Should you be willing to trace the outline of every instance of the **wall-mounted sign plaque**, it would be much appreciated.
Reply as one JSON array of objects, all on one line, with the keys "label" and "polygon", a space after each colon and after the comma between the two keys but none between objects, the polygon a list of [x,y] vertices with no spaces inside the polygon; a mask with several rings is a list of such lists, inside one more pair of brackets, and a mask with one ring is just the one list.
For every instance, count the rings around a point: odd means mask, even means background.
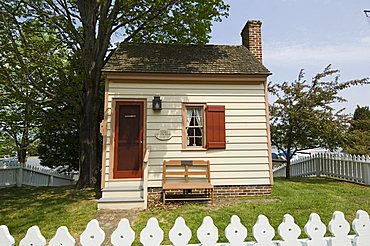
[{"label": "wall-mounted sign plaque", "polygon": [[184,166],[192,166],[193,165],[193,161],[191,160],[181,160],[181,165]]},{"label": "wall-mounted sign plaque", "polygon": [[171,132],[169,130],[165,129],[162,129],[158,130],[158,131],[155,136],[158,140],[164,141],[168,140],[172,138]]}]

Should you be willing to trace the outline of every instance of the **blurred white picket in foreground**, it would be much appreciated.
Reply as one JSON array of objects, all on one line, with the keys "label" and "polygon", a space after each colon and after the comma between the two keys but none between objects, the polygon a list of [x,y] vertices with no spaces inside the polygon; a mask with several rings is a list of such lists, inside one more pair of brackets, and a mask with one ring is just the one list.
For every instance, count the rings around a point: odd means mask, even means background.
[{"label": "blurred white picket in foreground", "polygon": [[[319,215],[315,213],[311,214],[304,228],[305,233],[310,237],[306,239],[298,239],[301,234],[301,230],[299,226],[295,224],[294,219],[290,214],[285,215],[282,222],[279,226],[277,231],[283,240],[273,241],[276,232],[272,226],[271,226],[267,217],[263,215],[259,215],[255,225],[247,230],[236,215],[232,216],[230,224],[225,228],[225,233],[228,243],[217,243],[219,238],[219,230],[214,224],[212,218],[208,216],[203,219],[203,223],[198,229],[196,235],[192,235],[191,230],[187,227],[186,222],[181,216],[177,218],[174,225],[170,231],[168,237],[174,246],[187,246],[192,237],[196,237],[202,246],[272,246],[370,246],[370,221],[368,213],[362,210],[358,210],[356,216],[352,223],[352,227],[356,235],[349,236],[351,225],[346,221],[343,212],[335,211],[328,227],[331,237],[324,237],[327,230],[326,225],[322,223]],[[164,234],[156,218],[150,218],[147,223],[146,227],[142,230],[139,236],[141,244],[145,246],[159,246],[163,242]],[[110,239],[112,246],[131,246],[135,239],[135,233],[131,228],[128,219],[122,219],[115,230],[112,234]],[[81,234],[79,242],[83,246],[101,246],[106,236],[104,232],[100,227],[98,221],[94,219],[88,223],[86,230]],[[46,241],[37,225],[29,228],[26,235],[20,242],[19,246],[46,246]],[[49,242],[48,246],[72,246],[76,245],[76,241],[69,233],[67,227],[62,226],[57,231],[55,235]],[[11,246],[15,245],[15,241],[6,226],[2,225],[0,228],[0,246]],[[248,234],[248,230],[252,232],[255,242],[244,242]]]}]

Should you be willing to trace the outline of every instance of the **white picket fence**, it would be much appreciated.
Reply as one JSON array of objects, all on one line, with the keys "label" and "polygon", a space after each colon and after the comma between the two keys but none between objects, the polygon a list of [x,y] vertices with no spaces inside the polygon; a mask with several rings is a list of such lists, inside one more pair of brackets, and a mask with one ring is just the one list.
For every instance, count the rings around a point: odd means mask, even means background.
[{"label": "white picket fence", "polygon": [[[348,235],[350,231],[351,227],[349,223],[345,218],[343,212],[335,211],[328,225],[328,229],[333,236],[325,237],[327,229],[326,225],[322,222],[319,215],[315,213],[311,214],[308,221],[304,227],[304,231],[309,238],[303,239],[299,239],[301,232],[300,227],[294,222],[294,218],[290,215],[286,214],[283,219],[277,230],[282,240],[272,240],[275,236],[275,230],[270,224],[268,218],[263,215],[259,215],[256,223],[252,229],[252,234],[256,241],[252,242],[244,242],[248,234],[247,228],[241,222],[239,216],[232,215],[230,224],[225,228],[225,233],[228,243],[217,243],[219,238],[219,230],[214,224],[212,218],[208,216],[203,219],[203,222],[197,231],[196,236],[200,244],[188,244],[193,236],[191,231],[182,217],[178,217],[168,235],[169,239],[174,246],[200,245],[205,246],[276,246],[370,246],[370,219],[368,213],[362,210],[358,210],[352,225],[355,235]],[[160,227],[157,218],[150,218],[147,222],[146,227],[140,232],[140,241],[143,246],[160,246],[164,239],[164,232]],[[131,246],[135,240],[135,232],[131,229],[128,219],[122,219],[119,223],[117,228],[112,234],[110,239],[112,246]],[[83,246],[101,246],[105,239],[105,233],[100,227],[98,221],[94,219],[88,223],[87,227],[80,237],[80,244]],[[36,226],[29,228],[25,236],[20,242],[19,246],[46,246],[46,240],[42,235],[40,229]],[[69,232],[67,227],[63,226],[57,229],[55,236],[49,242],[48,246],[72,246],[76,245],[76,241]],[[8,229],[4,224],[0,228],[0,246],[13,246],[15,242]]]},{"label": "white picket fence", "polygon": [[27,185],[32,186],[64,186],[73,185],[74,183],[72,176],[68,175],[63,175],[55,171],[36,167],[28,165],[23,165],[15,161],[2,161],[0,164],[0,187],[6,187]]},{"label": "white picket fence", "polygon": [[[370,156],[362,156],[332,153],[319,153],[313,155],[295,160],[291,162],[290,172],[292,177],[305,176],[321,176],[321,175],[334,177],[348,180],[357,183],[370,185]],[[286,166],[285,164],[273,170],[274,177],[285,177],[286,171]]]}]

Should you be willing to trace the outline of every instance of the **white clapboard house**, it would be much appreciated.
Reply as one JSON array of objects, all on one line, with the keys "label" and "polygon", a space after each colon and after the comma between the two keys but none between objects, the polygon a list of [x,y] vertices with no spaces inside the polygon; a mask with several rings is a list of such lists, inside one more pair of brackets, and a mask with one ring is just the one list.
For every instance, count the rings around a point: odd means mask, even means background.
[{"label": "white clapboard house", "polygon": [[[191,186],[180,186],[179,199],[186,199],[187,195],[202,193],[192,188],[192,184],[202,183],[202,174],[209,174],[204,181],[211,185],[213,197],[230,197],[271,193],[272,177],[269,125],[267,78],[271,73],[262,64],[261,21],[248,21],[241,33],[243,45],[198,45],[138,43],[128,43],[119,45],[104,69],[106,76],[104,119],[100,127],[103,137],[102,184],[102,197],[98,202],[99,208],[115,209],[146,208],[148,200],[162,199],[165,175],[168,183],[189,183]],[[203,171],[196,171],[191,175],[191,169],[196,168],[199,163],[208,164]],[[165,160],[169,169],[173,163],[179,171],[167,171],[163,176]],[[172,188],[176,198],[176,186],[167,186]]]}]

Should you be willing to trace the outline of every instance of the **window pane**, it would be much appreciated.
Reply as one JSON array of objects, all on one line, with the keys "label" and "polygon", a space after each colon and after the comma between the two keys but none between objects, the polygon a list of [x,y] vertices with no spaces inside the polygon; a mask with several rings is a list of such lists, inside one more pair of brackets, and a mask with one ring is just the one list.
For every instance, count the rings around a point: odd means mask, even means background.
[{"label": "window pane", "polygon": [[193,112],[192,108],[187,108],[187,126],[191,126],[190,125],[192,118]]},{"label": "window pane", "polygon": [[202,108],[194,108],[194,112],[193,110],[195,121],[195,126],[202,126],[202,110],[203,112]]},{"label": "window pane", "polygon": [[186,131],[187,135],[187,146],[203,146],[203,107],[186,107],[186,117],[187,121],[186,123],[187,127]]}]

